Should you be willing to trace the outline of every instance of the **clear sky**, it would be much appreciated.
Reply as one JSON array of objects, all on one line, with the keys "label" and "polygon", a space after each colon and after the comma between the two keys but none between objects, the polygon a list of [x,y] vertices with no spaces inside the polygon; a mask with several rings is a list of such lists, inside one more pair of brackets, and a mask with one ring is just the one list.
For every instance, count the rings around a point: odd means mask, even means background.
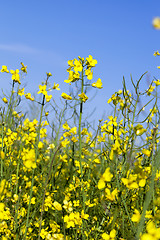
[{"label": "clear sky", "polygon": [[[83,0],[79,1],[71,0],[61,0],[57,1],[51,0],[30,0],[24,1],[20,0],[10,1],[7,0],[0,3],[0,65],[7,65],[9,69],[14,69],[19,68],[21,60],[28,68],[28,74],[25,82],[27,82],[27,90],[33,93],[38,90],[38,86],[45,78],[47,72],[51,72],[53,76],[51,79],[52,84],[55,82],[60,84],[61,91],[57,96],[64,92],[68,92],[68,87],[64,80],[68,78],[67,67],[67,61],[79,56],[87,58],[90,53],[99,62],[94,69],[93,81],[100,77],[103,83],[103,89],[98,90],[96,98],[92,102],[87,105],[90,109],[95,105],[97,108],[95,115],[99,120],[104,112],[110,112],[107,101],[114,92],[122,88],[122,80],[124,75],[129,89],[130,83],[130,73],[133,77],[133,80],[137,80],[145,71],[148,71],[148,78],[152,79],[153,76],[159,77],[160,72],[157,68],[160,64],[160,58],[153,56],[154,51],[160,50],[160,31],[153,29],[152,24],[153,17],[160,16],[160,0],[140,0],[131,1],[125,0],[121,1],[117,0]],[[6,89],[10,87],[9,82],[5,80],[5,75],[0,74],[1,88]],[[143,84],[146,85],[146,77]]]}]

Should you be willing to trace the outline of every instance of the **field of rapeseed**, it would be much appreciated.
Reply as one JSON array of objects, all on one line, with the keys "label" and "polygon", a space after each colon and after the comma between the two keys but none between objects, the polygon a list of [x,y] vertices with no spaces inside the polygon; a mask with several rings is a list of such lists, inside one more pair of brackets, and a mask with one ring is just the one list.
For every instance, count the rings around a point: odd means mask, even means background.
[{"label": "field of rapeseed", "polygon": [[[160,151],[159,146],[160,130],[159,89],[160,81],[154,77],[147,89],[141,89],[141,83],[145,77],[144,73],[137,82],[132,80],[133,90],[128,91],[124,78],[122,89],[114,93],[108,101],[113,108],[113,114],[104,119],[100,119],[97,129],[93,129],[90,123],[83,116],[85,103],[88,99],[87,94],[88,89],[102,88],[102,82],[100,78],[94,82],[93,70],[98,62],[90,55],[85,59],[80,57],[68,61],[68,79],[64,81],[72,86],[69,94],[63,92],[61,96],[65,107],[60,110],[53,99],[52,91],[60,90],[58,83],[52,84],[52,73],[46,73],[46,81],[39,86],[37,98],[26,92],[21,83],[22,79],[27,73],[27,67],[22,62],[20,69],[10,70],[4,64],[1,68],[1,74],[9,74],[13,85],[9,96],[5,92],[2,98],[3,102],[0,111],[0,239],[4,240],[19,239],[26,240],[43,239],[47,240],[92,239],[110,240],[117,239],[125,240],[129,239],[154,240],[160,239],[160,186],[159,182],[160,174]],[[22,111],[21,102],[22,98],[40,106],[39,118],[30,121]],[[57,123],[53,125],[50,121],[50,110],[55,114]],[[155,29],[159,23],[154,21]],[[159,56],[158,50],[154,55]],[[52,132],[51,137],[47,132]]]}]

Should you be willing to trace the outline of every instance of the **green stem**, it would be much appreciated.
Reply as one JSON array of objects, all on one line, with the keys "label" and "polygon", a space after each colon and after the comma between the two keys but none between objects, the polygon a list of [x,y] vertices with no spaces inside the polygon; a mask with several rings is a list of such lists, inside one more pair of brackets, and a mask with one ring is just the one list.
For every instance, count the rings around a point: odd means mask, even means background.
[{"label": "green stem", "polygon": [[[33,169],[32,172],[32,180],[30,194],[28,209],[27,214],[26,226],[25,231],[24,240],[26,240],[27,232],[29,225],[29,217],[31,205],[31,200],[33,191],[34,179],[34,175],[35,169]],[[38,145],[40,136],[40,132],[42,120],[43,111],[44,107],[45,95],[43,95],[42,105],[41,109],[40,118],[38,129],[38,132],[36,144],[35,160],[35,164],[37,162],[38,152]]]},{"label": "green stem", "polygon": [[[83,107],[83,103],[82,98],[80,104],[80,109],[79,124],[79,155],[80,169],[81,175],[80,179],[81,183],[82,195],[82,206],[85,213],[85,197],[83,183],[83,173],[82,158],[81,156],[82,152],[82,145],[81,130],[82,119]],[[81,86],[81,93],[83,93],[84,83],[83,72],[83,68],[82,71]],[[82,240],[84,239],[83,222],[82,223]]]}]

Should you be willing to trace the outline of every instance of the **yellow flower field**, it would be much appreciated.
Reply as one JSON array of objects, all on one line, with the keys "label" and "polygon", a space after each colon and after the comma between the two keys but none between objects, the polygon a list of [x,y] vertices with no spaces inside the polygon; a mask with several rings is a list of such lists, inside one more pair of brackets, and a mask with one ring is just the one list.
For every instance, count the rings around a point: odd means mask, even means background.
[{"label": "yellow flower field", "polygon": [[[68,93],[61,92],[60,96],[62,103],[62,108],[54,102],[54,91],[60,90],[61,86],[57,82],[53,82],[51,73],[46,73],[46,81],[37,87],[37,97],[25,91],[23,84],[23,78],[27,73],[27,67],[21,62],[21,67],[13,70],[4,65],[0,68],[4,78],[9,75],[12,83],[10,95],[3,93],[0,111],[0,223],[0,239],[5,240],[19,239],[26,240],[67,240],[72,239],[111,240],[115,239],[126,240],[138,239],[145,240],[160,240],[160,150],[159,145],[160,131],[159,124],[160,120],[159,99],[159,79],[153,78],[146,90],[141,90],[141,82],[145,77],[145,73],[136,81],[131,79],[133,88],[128,90],[124,78],[121,90],[117,90],[111,95],[110,99],[106,99],[113,109],[112,113],[105,119],[100,119],[98,125],[95,130],[84,116],[84,106],[89,99],[87,90],[103,89],[103,78],[94,79],[94,69],[98,62],[90,54],[87,58],[79,57],[68,61],[68,78],[65,83],[71,85],[72,90]],[[22,100],[36,104],[40,109],[39,118],[31,121],[23,110]],[[155,28],[159,28],[159,20],[155,20],[153,24]],[[153,56],[160,56],[158,50]],[[51,124],[51,119],[55,119],[55,124]]]}]

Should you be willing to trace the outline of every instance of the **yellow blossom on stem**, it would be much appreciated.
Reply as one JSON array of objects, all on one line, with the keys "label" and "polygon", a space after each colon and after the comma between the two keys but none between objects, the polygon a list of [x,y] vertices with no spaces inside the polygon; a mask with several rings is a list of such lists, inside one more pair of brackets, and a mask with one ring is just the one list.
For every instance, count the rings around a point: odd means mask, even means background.
[{"label": "yellow blossom on stem", "polygon": [[1,73],[2,72],[10,73],[9,72],[9,70],[8,70],[6,65],[2,65]]},{"label": "yellow blossom on stem", "polygon": [[46,89],[46,85],[41,86],[43,85],[39,85],[39,92],[36,93],[38,94],[43,93],[41,94],[46,95],[47,93]]},{"label": "yellow blossom on stem", "polygon": [[109,188],[105,188],[105,195],[106,199],[110,200],[111,201],[115,201],[117,196],[118,196],[118,191],[116,187],[111,193],[111,190]]},{"label": "yellow blossom on stem", "polygon": [[153,55],[156,56],[160,56],[160,55],[159,51],[156,51],[156,53],[155,51]]},{"label": "yellow blossom on stem", "polygon": [[28,100],[34,101],[34,97],[31,97],[31,93],[26,93],[28,94],[25,94],[26,99],[30,99]]},{"label": "yellow blossom on stem", "polygon": [[14,72],[14,70],[10,70],[10,72],[12,75],[12,80],[15,82],[19,82],[17,83],[21,84],[20,80],[19,71],[17,68]]},{"label": "yellow blossom on stem", "polygon": [[[150,96],[153,91],[155,87],[156,86],[149,85],[149,89],[147,89],[147,95]],[[158,68],[160,68],[159,66]]]},{"label": "yellow blossom on stem", "polygon": [[156,86],[160,85],[160,80],[158,79],[157,81],[153,81],[154,84],[155,82]]},{"label": "yellow blossom on stem", "polygon": [[21,66],[21,70],[25,73],[27,73],[27,66],[24,66],[23,62],[21,62],[22,68]]},{"label": "yellow blossom on stem", "polygon": [[47,95],[46,93],[45,98],[47,103],[48,102],[51,100],[52,96],[53,95]]},{"label": "yellow blossom on stem", "polygon": [[105,240],[114,240],[116,237],[116,230],[114,229],[112,230],[111,230],[110,234],[104,233],[102,235],[102,239]]},{"label": "yellow blossom on stem", "polygon": [[18,95],[22,96],[23,94],[24,96],[24,88],[18,90]]},{"label": "yellow blossom on stem", "polygon": [[147,228],[146,226],[147,233],[144,233],[141,237],[140,239],[143,240],[159,240],[160,238],[160,228],[156,228],[154,223],[152,222],[154,221],[151,221],[147,223]]},{"label": "yellow blossom on stem", "polygon": [[50,72],[45,74],[47,74],[47,77],[51,77],[52,75]]},{"label": "yellow blossom on stem", "polygon": [[53,205],[56,210],[61,211],[62,209],[62,208],[61,204],[56,201],[54,201]]},{"label": "yellow blossom on stem", "polygon": [[63,93],[61,94],[62,98],[63,98],[67,100],[72,100],[72,97],[69,95],[65,93]]},{"label": "yellow blossom on stem", "polygon": [[65,122],[62,127],[64,128],[62,129],[69,130],[70,130],[70,128],[68,124],[66,123],[68,122]]},{"label": "yellow blossom on stem", "polygon": [[138,124],[138,125],[134,127],[135,134],[138,136],[142,135],[143,133],[147,131],[146,128],[145,130],[141,124]]},{"label": "yellow blossom on stem", "polygon": [[58,90],[60,90],[59,85],[59,84],[54,83],[54,86],[51,88]]},{"label": "yellow blossom on stem", "polygon": [[98,183],[98,189],[103,189],[105,186],[105,182],[110,182],[113,176],[113,174],[111,174],[110,169],[109,167],[108,167],[103,174],[100,179]]},{"label": "yellow blossom on stem", "polygon": [[93,77],[93,71],[91,71],[91,68],[87,68],[89,69],[85,69],[85,74],[87,77],[87,79],[91,80]]},{"label": "yellow blossom on stem", "polygon": [[5,97],[2,99],[4,103],[8,103],[8,101]]},{"label": "yellow blossom on stem", "polygon": [[86,58],[86,63],[88,67],[95,67],[96,63],[97,65],[97,60],[93,59],[93,58],[90,54],[89,57]]},{"label": "yellow blossom on stem", "polygon": [[96,81],[98,82],[93,83],[92,86],[96,88],[100,88],[99,89],[103,88],[102,85],[101,79],[100,78]]},{"label": "yellow blossom on stem", "polygon": [[124,185],[127,185],[125,186],[129,189],[137,189],[138,188],[137,179],[137,175],[135,174],[130,174],[128,178],[122,178],[121,181],[122,181]]},{"label": "yellow blossom on stem", "polygon": [[81,72],[83,67],[82,68],[82,64],[81,61],[80,61],[76,59],[74,61],[74,71],[77,72]]},{"label": "yellow blossom on stem", "polygon": [[137,222],[137,224],[140,220],[141,216],[140,212],[136,209],[134,209],[134,213],[135,212],[132,217],[131,219],[133,222]]},{"label": "yellow blossom on stem", "polygon": [[151,151],[147,149],[143,149],[142,152],[143,154],[149,157],[150,157],[151,153]]},{"label": "yellow blossom on stem", "polygon": [[85,101],[89,99],[88,98],[85,94],[84,91],[83,93],[79,94],[78,95],[83,102],[87,102]]}]

